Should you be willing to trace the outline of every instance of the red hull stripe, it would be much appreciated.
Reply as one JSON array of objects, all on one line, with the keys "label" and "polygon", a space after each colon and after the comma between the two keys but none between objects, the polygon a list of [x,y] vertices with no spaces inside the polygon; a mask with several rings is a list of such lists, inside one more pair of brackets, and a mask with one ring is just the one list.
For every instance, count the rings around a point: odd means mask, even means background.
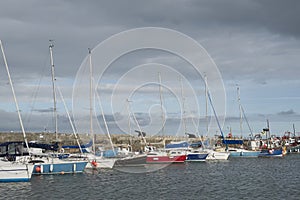
[{"label": "red hull stripe", "polygon": [[180,155],[182,156],[176,156],[172,157],[166,156],[147,156],[146,162],[149,163],[182,163],[186,160],[186,156],[184,155]]}]

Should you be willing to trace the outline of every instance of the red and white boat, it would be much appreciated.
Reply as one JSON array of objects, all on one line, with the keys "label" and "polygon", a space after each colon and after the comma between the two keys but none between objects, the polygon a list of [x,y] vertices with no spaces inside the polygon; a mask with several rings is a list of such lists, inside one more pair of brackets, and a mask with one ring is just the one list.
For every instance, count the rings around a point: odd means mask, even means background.
[{"label": "red and white boat", "polygon": [[147,154],[146,163],[149,164],[156,164],[154,163],[160,164],[177,163],[184,163],[186,159],[186,153],[185,151],[177,150],[172,150],[170,151],[152,152],[151,152]]}]

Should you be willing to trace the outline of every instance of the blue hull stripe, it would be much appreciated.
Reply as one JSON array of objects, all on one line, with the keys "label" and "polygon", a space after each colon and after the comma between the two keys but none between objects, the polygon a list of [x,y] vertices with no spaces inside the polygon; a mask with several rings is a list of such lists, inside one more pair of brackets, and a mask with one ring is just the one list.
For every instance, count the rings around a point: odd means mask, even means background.
[{"label": "blue hull stripe", "polygon": [[230,157],[259,157],[257,156],[261,153],[258,151],[256,152],[230,152]]},{"label": "blue hull stripe", "polygon": [[188,154],[187,157],[186,161],[205,161],[207,156],[209,155],[204,153],[205,154],[200,154],[194,153],[196,154],[191,153],[193,154]]},{"label": "blue hull stripe", "polygon": [[13,178],[9,179],[0,179],[0,182],[28,182],[31,180],[28,178]]}]

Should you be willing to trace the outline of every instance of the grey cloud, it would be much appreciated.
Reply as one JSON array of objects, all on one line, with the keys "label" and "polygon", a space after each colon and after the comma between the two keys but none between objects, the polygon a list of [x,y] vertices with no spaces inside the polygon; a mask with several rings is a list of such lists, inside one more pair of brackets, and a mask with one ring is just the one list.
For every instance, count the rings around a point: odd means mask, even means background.
[{"label": "grey cloud", "polygon": [[276,114],[280,115],[284,115],[282,116],[289,115],[294,115],[297,113],[292,109],[286,111],[282,111]]},{"label": "grey cloud", "polygon": [[[284,93],[290,80],[293,87],[292,95],[299,93],[297,89],[300,84],[298,80],[300,44],[299,38],[300,34],[300,2],[293,0],[288,1],[274,0],[260,1],[256,0],[234,1],[236,0],[220,1],[215,0],[207,1],[183,1],[179,0],[171,1],[95,1],[65,1],[14,0],[0,2],[0,24],[1,30],[0,37],[3,41],[8,62],[15,85],[18,100],[25,106],[31,102],[37,80],[42,76],[50,77],[50,67],[48,43],[48,39],[54,39],[54,61],[56,69],[56,76],[64,88],[67,88],[65,82],[68,82],[68,91],[71,92],[70,86],[82,61],[86,57],[88,48],[92,48],[100,42],[112,35],[131,28],[147,26],[156,26],[170,28],[183,32],[201,43],[212,57],[219,68],[226,84],[228,80],[250,85],[257,91],[251,93],[255,98],[264,92],[265,86],[269,86],[268,89],[276,88],[278,93]],[[120,60],[119,66],[108,71],[108,79],[112,80],[135,64],[143,63],[147,61],[155,61],[173,65],[178,69],[186,63],[170,57],[160,57],[159,53],[153,54],[148,57],[141,57],[137,54],[131,58]],[[2,86],[7,84],[7,78],[3,72],[2,55],[1,60],[0,75],[1,101],[6,101],[10,91],[2,90]],[[43,88],[37,101],[45,103],[49,100],[48,108],[51,103],[51,90]],[[184,73],[190,80],[199,78],[190,68],[184,68]],[[39,129],[38,124],[42,124],[40,116],[34,114],[33,119],[36,123],[31,124],[33,129]],[[294,114],[287,111],[280,112],[276,115],[289,114],[297,115],[296,108],[292,107]],[[43,114],[48,109],[36,108],[34,113]],[[285,83],[284,87],[279,88],[273,83],[277,81]],[[264,119],[266,114],[257,119]],[[108,120],[112,120],[111,116],[107,116]],[[198,81],[195,85],[201,85]]]},{"label": "grey cloud", "polygon": [[32,109],[32,111],[42,113],[46,113],[53,112],[53,108],[48,108],[46,109]]}]

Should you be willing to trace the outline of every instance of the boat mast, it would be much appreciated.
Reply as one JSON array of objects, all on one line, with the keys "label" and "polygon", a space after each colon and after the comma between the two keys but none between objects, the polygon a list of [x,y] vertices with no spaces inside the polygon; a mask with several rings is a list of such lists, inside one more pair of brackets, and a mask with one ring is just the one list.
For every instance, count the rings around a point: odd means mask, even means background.
[{"label": "boat mast", "polygon": [[182,104],[183,115],[181,116],[183,116],[183,120],[182,120],[184,128],[184,134],[187,134],[186,120],[185,116],[186,118],[185,107],[185,100],[183,92],[183,86],[182,79],[180,76],[181,90]]},{"label": "boat mast", "polygon": [[237,94],[239,106],[240,116],[240,127],[241,139],[243,134],[243,127],[242,122],[243,124],[243,119],[242,108],[240,98],[240,89],[237,85]]},{"label": "boat mast", "polygon": [[267,118],[267,135],[266,133],[267,141],[267,147],[270,148],[271,146],[270,141],[271,137],[270,139],[270,132],[269,121]]},{"label": "boat mast", "polygon": [[292,136],[296,137],[296,135],[295,124],[293,124],[293,133],[294,135]]},{"label": "boat mast", "polygon": [[129,128],[128,132],[130,136],[130,144],[132,147],[133,143],[133,137],[131,131],[132,133],[131,129],[132,131],[131,127],[130,110],[129,99],[126,99],[127,105],[128,119],[128,130]]},{"label": "boat mast", "polygon": [[70,123],[75,139],[79,148],[81,154],[83,154],[83,152],[80,144],[79,139],[77,136],[77,134],[74,126],[70,115],[68,110],[64,99],[61,91],[59,87],[57,87],[58,91],[59,94],[61,98],[65,109]]},{"label": "boat mast", "polygon": [[[162,89],[161,84],[162,86],[161,79],[161,75],[159,71],[158,75],[159,81],[159,86],[160,100],[160,104],[162,116],[162,134],[164,139],[164,128],[165,118],[165,114],[163,108],[163,100],[162,93]],[[163,141],[164,145],[164,149],[165,147],[165,140]]]},{"label": "boat mast", "polygon": [[7,73],[12,92],[15,104],[17,111],[20,124],[23,135],[23,136],[27,150],[28,150],[29,155],[31,154],[29,150],[29,147],[25,131],[22,120],[21,116],[20,111],[16,97],[15,92],[11,78],[10,73],[7,62],[6,57],[4,51],[3,44],[2,46],[2,42],[0,39],[0,44],[3,57]]},{"label": "boat mast", "polygon": [[240,122],[241,136],[242,139],[242,122],[244,118],[245,120],[247,125],[250,132],[250,136],[252,140],[253,136],[253,132],[251,128],[248,120],[242,105],[241,103],[240,96],[240,89],[241,88],[237,87],[238,99],[239,104],[240,116]]},{"label": "boat mast", "polygon": [[116,153],[114,149],[114,147],[111,136],[109,130],[106,119],[105,118],[104,111],[101,103],[100,98],[97,91],[96,90],[96,95],[98,102],[98,103],[100,107],[102,116],[104,123],[108,136],[111,146],[111,147],[113,151],[114,155],[116,155]]},{"label": "boat mast", "polygon": [[93,91],[93,74],[92,59],[91,50],[89,47],[88,51],[89,55],[89,61],[90,83],[90,93],[89,97],[90,105],[90,135],[92,136],[93,148],[93,152],[96,153],[95,142],[95,138],[93,130],[93,97],[92,99]]},{"label": "boat mast", "polygon": [[206,104],[206,117],[205,115],[206,121],[206,137],[208,137],[208,92],[207,81],[207,77],[206,75],[204,76],[205,82],[205,96],[206,102],[205,100]]},{"label": "boat mast", "polygon": [[138,129],[139,133],[140,133],[144,143],[145,143],[146,146],[147,144],[147,143],[142,130],[140,125],[139,124],[137,119],[134,113],[133,111],[132,113],[131,104],[129,103],[133,102],[131,100],[127,99],[128,104],[129,116],[129,123],[130,121],[131,114],[132,116],[134,121]]},{"label": "boat mast", "polygon": [[49,40],[50,44],[49,46],[50,56],[51,71],[52,79],[53,98],[53,115],[55,122],[55,132],[56,142],[58,139],[58,126],[57,115],[56,96],[56,85],[55,70],[53,58],[53,49],[54,45],[52,43],[53,40]]},{"label": "boat mast", "polygon": [[212,110],[216,119],[217,124],[219,129],[224,143],[225,143],[226,147],[225,151],[226,150],[227,152],[228,148],[228,145],[225,139],[220,123],[218,119],[217,114],[213,105],[212,98],[211,98],[207,84],[207,83],[206,81],[207,93],[208,99],[212,108]]}]

